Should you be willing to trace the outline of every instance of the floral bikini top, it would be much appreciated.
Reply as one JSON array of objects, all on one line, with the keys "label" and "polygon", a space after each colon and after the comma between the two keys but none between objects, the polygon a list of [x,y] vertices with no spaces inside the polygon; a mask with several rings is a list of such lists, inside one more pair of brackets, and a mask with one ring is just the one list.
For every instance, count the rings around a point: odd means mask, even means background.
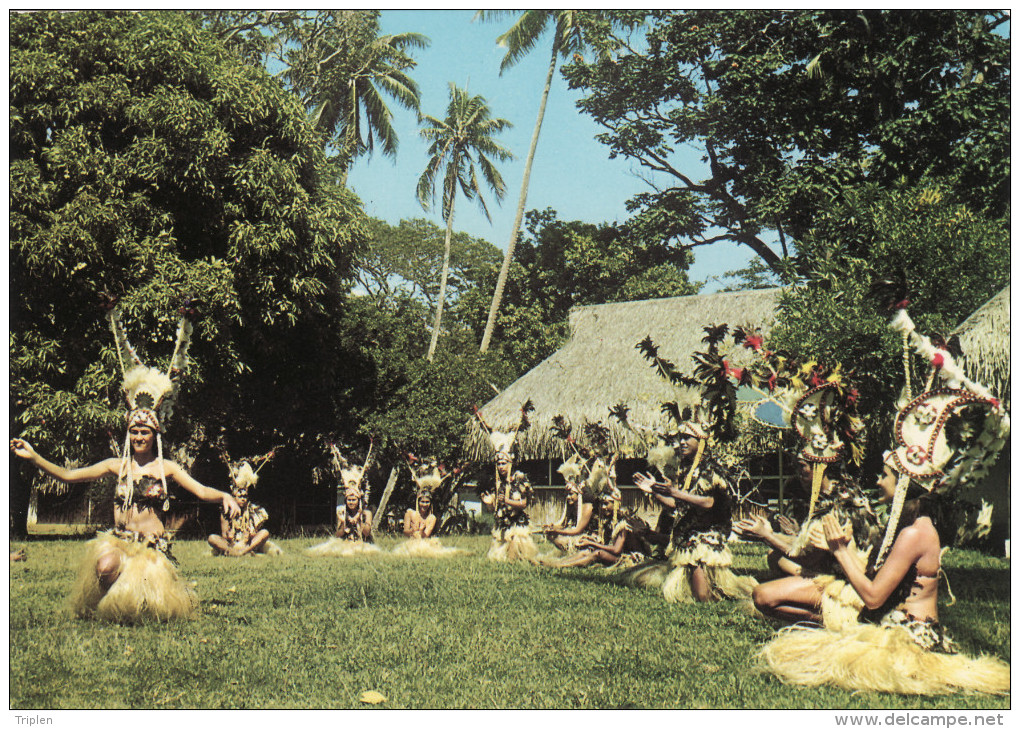
[{"label": "floral bikini top", "polygon": [[170,496],[164,484],[160,479],[147,475],[143,475],[134,480],[133,488],[127,480],[118,483],[115,499],[115,504],[122,509],[128,508],[131,504],[135,504],[139,509],[150,508],[154,510],[161,509],[165,511],[169,509]]}]

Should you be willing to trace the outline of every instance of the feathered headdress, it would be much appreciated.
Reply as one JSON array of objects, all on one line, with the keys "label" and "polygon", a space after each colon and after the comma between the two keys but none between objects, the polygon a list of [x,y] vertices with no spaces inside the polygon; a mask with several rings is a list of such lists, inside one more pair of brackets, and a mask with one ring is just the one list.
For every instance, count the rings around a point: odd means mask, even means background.
[{"label": "feathered headdress", "polygon": [[520,410],[520,419],[516,426],[508,432],[496,431],[484,421],[479,410],[475,408],[475,414],[482,428],[488,433],[490,442],[493,446],[496,463],[512,463],[514,459],[514,449],[518,433],[530,427],[529,414],[534,411],[534,405],[529,398],[522,406]]},{"label": "feathered headdress", "polygon": [[1001,402],[986,388],[967,377],[945,344],[918,333],[906,309],[899,307],[889,326],[903,335],[906,360],[911,349],[932,367],[924,392],[912,398],[909,378],[905,388],[907,400],[895,419],[893,448],[884,461],[899,474],[886,532],[878,556],[876,567],[881,564],[892,545],[908,488],[911,482],[930,492],[949,494],[958,488],[975,485],[985,476],[1001,450],[1009,433],[1009,418]]},{"label": "feathered headdress", "polygon": [[409,457],[409,467],[412,479],[415,483],[418,496],[426,492],[431,496],[451,477],[452,473],[444,473],[437,460],[432,458],[420,462],[414,461]]},{"label": "feathered headdress", "polygon": [[329,444],[335,468],[340,473],[340,480],[337,487],[338,492],[342,492],[345,498],[348,494],[355,494],[363,504],[367,504],[369,495],[369,487],[362,488],[365,476],[371,466],[371,460],[374,440],[370,440],[370,445],[363,465],[352,464],[342,455],[338,447],[334,443]]},{"label": "feathered headdress", "polygon": [[263,455],[250,458],[243,458],[236,461],[232,460],[221,439],[216,444],[221,460],[227,466],[231,485],[230,492],[236,497],[246,497],[249,491],[253,490],[258,482],[258,473],[276,455],[277,447]]},{"label": "feathered headdress", "polygon": [[130,427],[146,426],[155,432],[161,482],[166,492],[165,471],[163,467],[162,431],[172,415],[177,393],[177,384],[188,362],[187,353],[192,335],[192,320],[198,316],[195,302],[188,300],[180,307],[181,318],[178,325],[176,343],[169,367],[165,373],[153,367],[146,366],[130,343],[124,331],[115,299],[108,297],[104,303],[114,338],[116,350],[122,374],[122,390],[128,409],[126,416],[128,432],[125,437],[121,466],[118,481],[119,496],[129,504],[133,495],[133,474],[130,444]]}]

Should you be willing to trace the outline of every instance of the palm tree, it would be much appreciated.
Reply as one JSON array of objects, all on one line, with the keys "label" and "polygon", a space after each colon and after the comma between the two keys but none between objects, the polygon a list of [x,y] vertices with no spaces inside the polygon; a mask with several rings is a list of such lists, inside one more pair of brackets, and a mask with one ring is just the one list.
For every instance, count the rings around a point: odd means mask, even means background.
[{"label": "palm tree", "polygon": [[449,266],[455,200],[458,190],[469,200],[476,197],[483,212],[491,224],[491,217],[482,194],[478,171],[499,202],[505,194],[505,184],[492,158],[502,161],[512,159],[513,155],[492,139],[493,135],[513,125],[505,119],[491,117],[491,112],[484,98],[470,95],[450,82],[450,98],[446,118],[442,120],[426,115],[421,115],[421,136],[430,143],[428,163],[417,184],[417,196],[423,208],[428,210],[435,198],[436,180],[442,177],[442,216],[446,223],[444,255],[436,313],[427,359],[431,362],[437,345],[444,305]]},{"label": "palm tree", "polygon": [[353,161],[364,153],[371,154],[378,142],[384,155],[395,156],[398,144],[397,136],[392,124],[392,114],[383,97],[387,95],[404,108],[419,112],[420,89],[407,73],[417,65],[408,52],[411,48],[427,48],[430,42],[426,36],[414,33],[378,36],[378,11],[344,11],[334,18],[322,34],[309,42],[314,59],[293,67],[288,75],[293,85],[308,89],[303,98],[311,110],[311,118],[317,128],[338,139],[337,154],[341,177],[345,179]]},{"label": "palm tree", "polygon": [[585,47],[579,22],[586,11],[531,9],[522,11],[510,10],[479,10],[475,17],[484,20],[498,19],[519,12],[520,16],[511,28],[497,39],[499,45],[508,48],[500,67],[501,75],[508,68],[514,65],[532,50],[551,21],[555,24],[550,62],[527,158],[515,219],[497,282],[480,348],[483,353],[488,349],[505,286],[525,208],[532,166],[558,56],[566,58]]}]

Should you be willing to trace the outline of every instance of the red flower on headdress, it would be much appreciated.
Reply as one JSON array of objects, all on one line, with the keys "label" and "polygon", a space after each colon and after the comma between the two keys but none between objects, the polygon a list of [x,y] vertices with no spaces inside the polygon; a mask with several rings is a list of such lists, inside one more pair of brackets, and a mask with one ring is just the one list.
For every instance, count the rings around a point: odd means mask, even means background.
[{"label": "red flower on headdress", "polygon": [[937,352],[932,358],[932,364],[935,368],[940,369],[944,366],[944,357],[941,352]]},{"label": "red flower on headdress", "polygon": [[855,388],[851,388],[848,393],[846,398],[847,404],[856,404],[858,400],[859,396],[859,391]]},{"label": "red flower on headdress", "polygon": [[809,381],[812,387],[817,387],[822,386],[826,381],[820,378],[817,370],[813,370]]},{"label": "red flower on headdress", "polygon": [[746,348],[752,349],[756,351],[760,351],[763,344],[763,337],[756,335],[746,335],[744,339],[743,346]]}]

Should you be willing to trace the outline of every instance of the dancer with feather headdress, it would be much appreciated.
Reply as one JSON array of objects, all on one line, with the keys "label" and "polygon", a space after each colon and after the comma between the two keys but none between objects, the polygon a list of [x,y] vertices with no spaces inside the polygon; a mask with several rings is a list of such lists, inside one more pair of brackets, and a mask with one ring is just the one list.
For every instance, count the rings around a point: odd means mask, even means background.
[{"label": "dancer with feather headdress", "polygon": [[111,299],[108,315],[123,376],[123,392],[127,405],[127,431],[122,455],[82,468],[63,468],[44,459],[24,439],[11,439],[11,452],[58,480],[68,483],[83,483],[110,476],[117,478],[114,506],[114,529],[99,534],[88,544],[69,603],[75,615],[124,622],[152,619],[161,621],[194,616],[198,601],[193,589],[180,577],[161,516],[171,508],[167,477],[203,501],[219,503],[229,518],[239,514],[238,504],[230,494],[200,484],[179,465],[163,458],[162,432],[172,414],[180,377],[186,365],[194,310],[189,304],[182,307],[176,346],[167,372],[145,365],[125,336],[118,313]]},{"label": "dancer with feather headdress", "polygon": [[480,498],[484,506],[493,510],[495,519],[492,534],[493,539],[486,556],[490,561],[522,561],[535,562],[538,555],[538,548],[532,537],[529,518],[526,509],[532,492],[530,483],[523,472],[513,470],[514,450],[518,433],[531,426],[527,415],[535,408],[529,399],[522,407],[519,423],[509,432],[497,431],[490,427],[476,409],[476,415],[482,427],[488,434],[495,453],[495,474],[493,491],[483,493]]},{"label": "dancer with feather headdress", "polygon": [[450,547],[445,547],[435,535],[438,524],[438,516],[433,509],[434,498],[445,483],[453,476],[453,471],[444,474],[435,458],[419,464],[409,457],[408,464],[415,487],[415,506],[406,510],[403,522],[403,534],[407,539],[393,549],[393,554],[400,556],[438,558],[453,556],[466,553],[466,550]]},{"label": "dancer with feather headdress", "polygon": [[707,601],[748,598],[756,582],[753,577],[735,575],[731,569],[732,555],[727,544],[731,523],[731,493],[735,490],[732,473],[713,457],[709,449],[709,438],[725,440],[735,437],[734,419],[736,388],[728,379],[726,362],[719,353],[718,346],[728,331],[728,326],[705,326],[707,351],[694,353],[695,368],[693,378],[681,374],[671,362],[661,357],[655,345],[648,337],[636,346],[657,371],[674,386],[684,385],[700,391],[700,402],[696,408],[681,410],[676,402],[663,403],[663,410],[679,429],[667,439],[669,445],[654,457],[665,458],[659,472],[675,471],[677,480],[665,476],[661,482],[650,473],[636,474],[633,483],[675,514],[668,561],[636,566],[624,573],[625,582],[639,586],[660,587],[668,602]]},{"label": "dancer with feather headdress", "polygon": [[[275,449],[262,456],[233,462],[221,442],[217,445],[221,458],[228,469],[231,481],[231,492],[238,504],[241,513],[232,517],[221,514],[220,533],[207,537],[214,556],[279,555],[283,553],[282,549],[269,539],[270,534],[265,525],[270,517],[265,509],[249,500],[250,491],[256,487],[259,479],[258,472],[275,456]],[[258,464],[256,468],[251,467],[253,462]]]},{"label": "dancer with feather headdress", "polygon": [[305,550],[306,555],[315,557],[326,556],[338,556],[345,557],[377,553],[382,550],[374,543],[372,513],[368,507],[368,491],[362,485],[371,462],[371,443],[363,465],[350,464],[341,454],[335,445],[329,444],[335,465],[341,477],[338,487],[338,505],[336,509],[336,520],[337,525],[335,535],[326,541]]},{"label": "dancer with feather headdress", "polygon": [[[951,497],[956,489],[980,482],[1001,449],[1009,429],[1009,419],[1001,403],[986,388],[968,379],[946,349],[917,332],[905,308],[899,308],[890,325],[904,335],[907,396],[896,418],[894,448],[885,455],[880,487],[892,505],[882,544],[866,565],[848,547],[848,535],[830,514],[824,521],[824,543],[840,564],[848,582],[877,624],[846,624],[817,628],[794,626],[782,630],[759,654],[764,665],[785,682],[813,686],[827,684],[847,689],[912,694],[973,693],[1003,694],[1010,690],[1010,666],[992,655],[973,658],[960,654],[938,619],[938,588],[942,547],[933,519],[932,500]],[[932,365],[932,373],[922,395],[910,397],[908,344]]]}]

